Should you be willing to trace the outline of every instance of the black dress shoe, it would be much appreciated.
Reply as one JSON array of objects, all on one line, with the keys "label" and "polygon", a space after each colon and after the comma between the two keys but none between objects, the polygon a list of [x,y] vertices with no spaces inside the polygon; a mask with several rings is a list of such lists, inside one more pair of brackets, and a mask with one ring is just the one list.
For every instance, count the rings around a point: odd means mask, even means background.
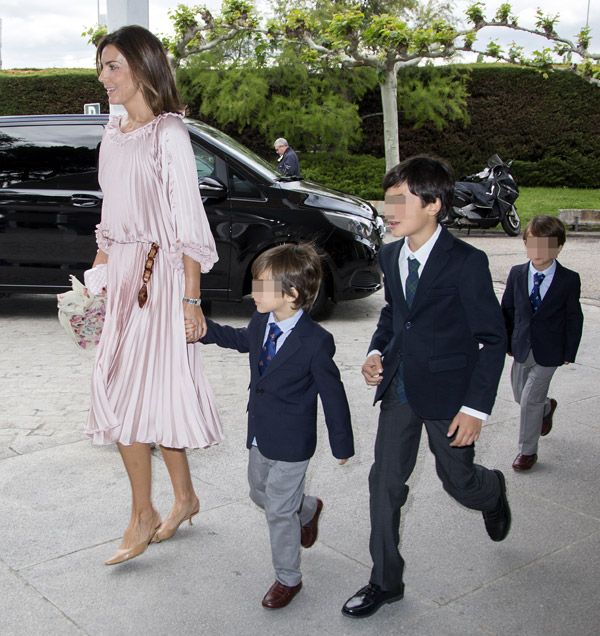
[{"label": "black dress shoe", "polygon": [[404,583],[397,591],[385,591],[375,584],[369,583],[368,585],[360,589],[356,594],[346,601],[342,609],[342,614],[349,617],[358,618],[366,617],[375,613],[383,604],[391,603],[403,598],[404,592]]},{"label": "black dress shoe", "polygon": [[511,522],[511,514],[506,492],[506,487],[504,475],[500,470],[494,469],[493,472],[497,475],[500,482],[500,486],[501,490],[499,502],[496,508],[490,512],[483,511],[483,516],[487,532],[492,540],[498,542],[504,540],[509,533]]}]

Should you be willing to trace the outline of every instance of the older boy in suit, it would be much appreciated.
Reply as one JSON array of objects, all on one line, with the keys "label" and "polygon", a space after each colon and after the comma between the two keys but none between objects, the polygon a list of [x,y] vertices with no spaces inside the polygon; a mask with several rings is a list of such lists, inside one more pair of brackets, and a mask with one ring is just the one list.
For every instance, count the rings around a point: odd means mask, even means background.
[{"label": "older boy in suit", "polygon": [[504,362],[506,340],[501,311],[495,296],[485,253],[455,238],[438,223],[452,206],[454,179],[447,163],[428,156],[415,156],[395,166],[384,178],[386,219],[393,235],[404,239],[384,246],[378,256],[385,279],[385,306],[382,310],[362,371],[368,385],[377,387],[375,401],[382,400],[375,449],[375,459],[369,477],[371,526],[370,549],[373,565],[369,582],[345,603],[341,613],[354,618],[372,615],[383,604],[402,599],[404,562],[398,550],[400,513],[408,495],[407,481],[415,465],[423,423],[427,431],[430,447],[435,456],[437,472],[445,490],[464,506],[482,511],[487,532],[494,542],[506,538],[511,521],[503,473],[474,464],[474,445],[480,434],[483,422],[491,412]]},{"label": "older boy in suit", "polygon": [[548,397],[549,384],[557,367],[574,361],[582,334],[583,316],[579,301],[581,284],[579,275],[561,265],[556,259],[566,240],[565,226],[558,218],[540,215],[532,218],[522,234],[530,261],[511,269],[501,303],[508,335],[508,354],[514,357],[511,375],[514,396],[521,408],[519,443],[519,452],[512,465],[515,471],[528,471],[536,463],[539,437],[547,435],[552,427],[557,401]]},{"label": "older boy in suit", "polygon": [[251,499],[265,511],[270,535],[272,558],[276,579],[261,602],[264,607],[274,609],[285,607],[301,589],[300,547],[312,547],[317,537],[319,516],[323,507],[322,500],[304,494],[305,473],[316,446],[317,394],[321,398],[332,452],[341,465],[354,454],[353,436],[346,394],[334,361],[335,346],[332,335],[311,319],[308,312],[318,292],[321,280],[320,257],[310,245],[285,244],[266,251],[253,263],[252,293],[257,309],[246,328],[237,329],[208,321],[208,332],[202,341],[249,354],[251,377],[249,391],[247,446],[250,450],[248,472]]}]

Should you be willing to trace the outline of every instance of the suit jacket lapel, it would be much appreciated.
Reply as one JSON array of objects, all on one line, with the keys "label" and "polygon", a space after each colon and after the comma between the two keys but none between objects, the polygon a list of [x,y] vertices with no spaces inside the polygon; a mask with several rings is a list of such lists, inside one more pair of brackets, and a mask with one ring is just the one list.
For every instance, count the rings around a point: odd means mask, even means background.
[{"label": "suit jacket lapel", "polygon": [[[260,379],[267,377],[272,373],[297,351],[301,346],[301,335],[307,325],[308,315],[304,314],[288,336],[262,375]],[[259,353],[262,346],[262,341],[259,348]],[[258,354],[257,356],[257,366],[258,364]],[[264,326],[266,329],[266,322]]]},{"label": "suit jacket lapel", "polygon": [[518,274],[516,280],[517,289],[519,296],[519,303],[526,308],[526,310],[529,316],[533,316],[533,311],[529,297],[528,280],[529,282],[529,263],[525,263]]},{"label": "suit jacket lapel", "polygon": [[556,260],[556,268],[550,285],[546,291],[538,312],[542,311],[544,304],[548,305],[547,300],[551,302],[558,289],[561,287],[563,279],[564,273],[564,268]]},{"label": "suit jacket lapel", "polygon": [[391,261],[390,265],[390,269],[386,275],[391,279],[389,282],[388,289],[391,290],[392,294],[396,295],[401,307],[402,314],[406,315],[409,311],[402,285],[399,267],[399,258],[400,252],[406,239],[402,239],[394,244],[394,248],[391,252],[390,257]]},{"label": "suit jacket lapel", "polygon": [[426,263],[421,273],[411,308],[411,312],[418,308],[419,304],[426,295],[428,290],[436,281],[439,275],[446,266],[449,259],[449,250],[453,248],[454,237],[443,227],[441,233],[433,247],[430,253]]}]

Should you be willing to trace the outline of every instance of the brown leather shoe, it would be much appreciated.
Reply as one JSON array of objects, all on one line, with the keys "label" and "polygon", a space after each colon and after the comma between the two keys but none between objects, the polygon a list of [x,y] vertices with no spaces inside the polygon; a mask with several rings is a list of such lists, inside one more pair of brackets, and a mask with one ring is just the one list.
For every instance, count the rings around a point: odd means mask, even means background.
[{"label": "brown leather shoe", "polygon": [[305,548],[310,548],[316,542],[318,535],[318,521],[323,508],[323,502],[318,497],[316,511],[312,519],[306,525],[301,527],[301,545]]},{"label": "brown leather shoe", "polygon": [[279,609],[288,605],[302,587],[302,582],[292,587],[284,585],[278,581],[275,581],[262,600],[262,606],[269,609]]},{"label": "brown leather shoe", "polygon": [[512,465],[512,468],[517,471],[526,471],[531,469],[537,460],[537,454],[527,455],[519,454],[515,459]]},{"label": "brown leather shoe", "polygon": [[552,428],[553,424],[553,414],[557,407],[557,401],[554,399],[550,399],[550,410],[548,414],[543,417],[541,432],[541,436],[545,436],[549,434]]}]

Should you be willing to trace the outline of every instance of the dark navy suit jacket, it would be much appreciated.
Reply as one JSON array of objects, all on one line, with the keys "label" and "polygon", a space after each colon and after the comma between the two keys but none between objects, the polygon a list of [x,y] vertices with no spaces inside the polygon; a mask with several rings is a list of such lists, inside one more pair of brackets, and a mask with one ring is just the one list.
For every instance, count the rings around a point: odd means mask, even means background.
[{"label": "dark navy suit jacket", "polygon": [[202,342],[206,344],[212,343],[249,354],[250,374],[247,445],[249,449],[255,437],[261,454],[270,459],[293,462],[307,460],[314,454],[317,440],[317,395],[321,397],[332,453],[338,459],[350,458],[354,453],[353,437],[349,407],[339,371],[333,360],[335,347],[332,335],[315,322],[305,313],[288,336],[261,377],[258,364],[269,314],[255,312],[246,328],[235,328],[221,325],[207,319],[208,331]]},{"label": "dark navy suit jacket", "polygon": [[529,262],[511,268],[501,303],[508,335],[508,350],[519,363],[525,361],[531,349],[536,363],[542,366],[559,366],[566,362],[574,362],[582,334],[583,316],[579,300],[581,283],[577,273],[564,267],[557,260],[555,274],[537,312],[534,315],[529,298],[528,283]]},{"label": "dark navy suit jacket", "polygon": [[500,307],[495,295],[485,253],[454,237],[443,227],[422,271],[411,308],[407,305],[402,288],[399,267],[399,255],[404,239],[386,245],[379,251],[379,262],[385,278],[385,304],[368,351],[378,349],[383,355],[383,379],[377,389],[375,401],[381,399],[396,373],[399,363],[403,359],[405,391],[411,408],[420,418],[432,420],[453,418],[463,405],[487,414],[491,413],[504,362],[506,347],[506,335]]}]

